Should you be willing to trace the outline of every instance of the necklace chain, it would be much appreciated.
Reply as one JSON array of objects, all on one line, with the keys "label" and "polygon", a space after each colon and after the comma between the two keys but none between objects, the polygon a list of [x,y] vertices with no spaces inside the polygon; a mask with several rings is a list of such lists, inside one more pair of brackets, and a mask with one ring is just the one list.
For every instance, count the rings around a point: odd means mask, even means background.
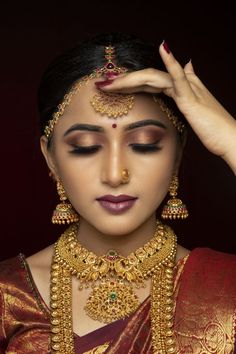
[{"label": "necklace chain", "polygon": [[175,353],[175,346],[172,327],[174,307],[173,298],[173,269],[175,265],[177,242],[176,236],[170,228],[157,221],[155,233],[151,240],[127,257],[120,256],[115,250],[109,250],[106,255],[98,256],[84,248],[77,240],[78,224],[71,225],[61,236],[55,244],[55,250],[51,270],[51,325],[52,329],[51,342],[52,351],[58,354],[75,354],[74,347],[72,317],[72,276],[76,276],[80,283],[80,289],[91,286],[93,290],[87,301],[85,308],[86,313],[93,319],[106,323],[128,316],[136,310],[139,305],[139,301],[133,289],[133,284],[138,288],[144,285],[144,279],[152,278],[151,301],[151,316],[152,344],[154,353]]}]

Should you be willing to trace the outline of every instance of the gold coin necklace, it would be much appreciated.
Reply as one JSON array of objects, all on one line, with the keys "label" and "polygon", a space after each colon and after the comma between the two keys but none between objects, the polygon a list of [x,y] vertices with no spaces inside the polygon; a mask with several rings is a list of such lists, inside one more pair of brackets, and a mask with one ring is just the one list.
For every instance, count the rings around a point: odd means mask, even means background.
[{"label": "gold coin necklace", "polygon": [[75,354],[72,323],[72,277],[74,276],[78,279],[80,284],[79,289],[91,287],[92,291],[88,298],[84,309],[87,315],[93,319],[105,323],[109,323],[134,313],[140,304],[134,288],[143,288],[145,279],[152,278],[151,307],[152,344],[154,353],[175,353],[173,333],[173,311],[174,307],[173,300],[173,270],[175,263],[177,243],[176,236],[170,228],[157,221],[155,234],[150,241],[127,257],[123,257],[114,250],[109,250],[104,256],[98,256],[83,247],[77,239],[79,224],[73,224],[64,232],[55,244],[55,248],[51,270],[51,299],[50,303],[51,309],[51,347],[54,353]]}]

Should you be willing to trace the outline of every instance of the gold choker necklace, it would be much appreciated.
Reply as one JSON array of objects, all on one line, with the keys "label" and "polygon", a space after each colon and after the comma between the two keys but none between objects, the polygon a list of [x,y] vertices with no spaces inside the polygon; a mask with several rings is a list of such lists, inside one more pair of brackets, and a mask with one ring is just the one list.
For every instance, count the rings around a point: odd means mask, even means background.
[{"label": "gold choker necklace", "polygon": [[155,353],[166,353],[167,348],[169,353],[175,353],[172,324],[174,306],[172,298],[173,292],[173,268],[175,263],[177,244],[176,236],[170,228],[157,221],[156,230],[152,239],[143,246],[125,258],[113,250],[108,251],[106,255],[98,256],[84,248],[77,240],[78,230],[78,224],[73,224],[64,232],[56,243],[51,272],[51,322],[52,328],[51,345],[54,352],[70,354],[75,353],[73,339],[72,316],[72,276],[76,276],[80,283],[80,289],[91,286],[92,290],[84,308],[88,316],[104,323],[109,323],[132,314],[139,307],[139,301],[133,287],[138,288],[144,286],[144,280],[152,277],[151,304],[152,344]]}]

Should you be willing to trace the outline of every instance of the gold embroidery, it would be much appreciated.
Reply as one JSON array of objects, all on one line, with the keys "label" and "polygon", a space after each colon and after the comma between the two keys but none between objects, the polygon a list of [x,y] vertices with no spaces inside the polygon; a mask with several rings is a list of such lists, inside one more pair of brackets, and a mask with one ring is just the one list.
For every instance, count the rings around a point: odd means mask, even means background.
[{"label": "gold embroidery", "polygon": [[108,342],[104,343],[104,344],[92,349],[93,350],[90,350],[86,352],[83,353],[86,354],[100,354],[104,353],[109,346],[109,342]]},{"label": "gold embroidery", "polygon": [[228,280],[231,273],[231,266],[227,267],[227,262],[225,262],[225,269],[214,280],[212,274],[216,264],[221,265],[221,258],[214,255],[215,258],[208,257],[209,266],[196,268],[195,275],[192,267],[191,272],[191,276],[184,280],[180,278],[180,283],[186,288],[177,294],[177,302],[174,327],[177,350],[176,354],[187,354],[191,353],[198,354],[233,354],[235,346],[235,290],[235,286]]},{"label": "gold embroidery", "polygon": [[216,323],[212,322],[214,323],[209,323],[205,329],[204,338],[204,344],[205,348],[210,352],[208,353],[219,353],[225,349],[226,337],[226,335],[222,327],[219,323]]}]

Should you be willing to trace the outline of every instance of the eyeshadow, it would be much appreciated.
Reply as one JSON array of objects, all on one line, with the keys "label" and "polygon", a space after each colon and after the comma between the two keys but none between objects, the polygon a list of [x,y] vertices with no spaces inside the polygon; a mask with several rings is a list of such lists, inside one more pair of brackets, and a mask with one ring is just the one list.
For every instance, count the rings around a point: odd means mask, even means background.
[{"label": "eyeshadow", "polygon": [[141,144],[150,144],[161,139],[165,135],[165,131],[161,130],[154,129],[150,128],[143,128],[131,133],[127,136],[127,140],[130,142],[133,142]]}]

